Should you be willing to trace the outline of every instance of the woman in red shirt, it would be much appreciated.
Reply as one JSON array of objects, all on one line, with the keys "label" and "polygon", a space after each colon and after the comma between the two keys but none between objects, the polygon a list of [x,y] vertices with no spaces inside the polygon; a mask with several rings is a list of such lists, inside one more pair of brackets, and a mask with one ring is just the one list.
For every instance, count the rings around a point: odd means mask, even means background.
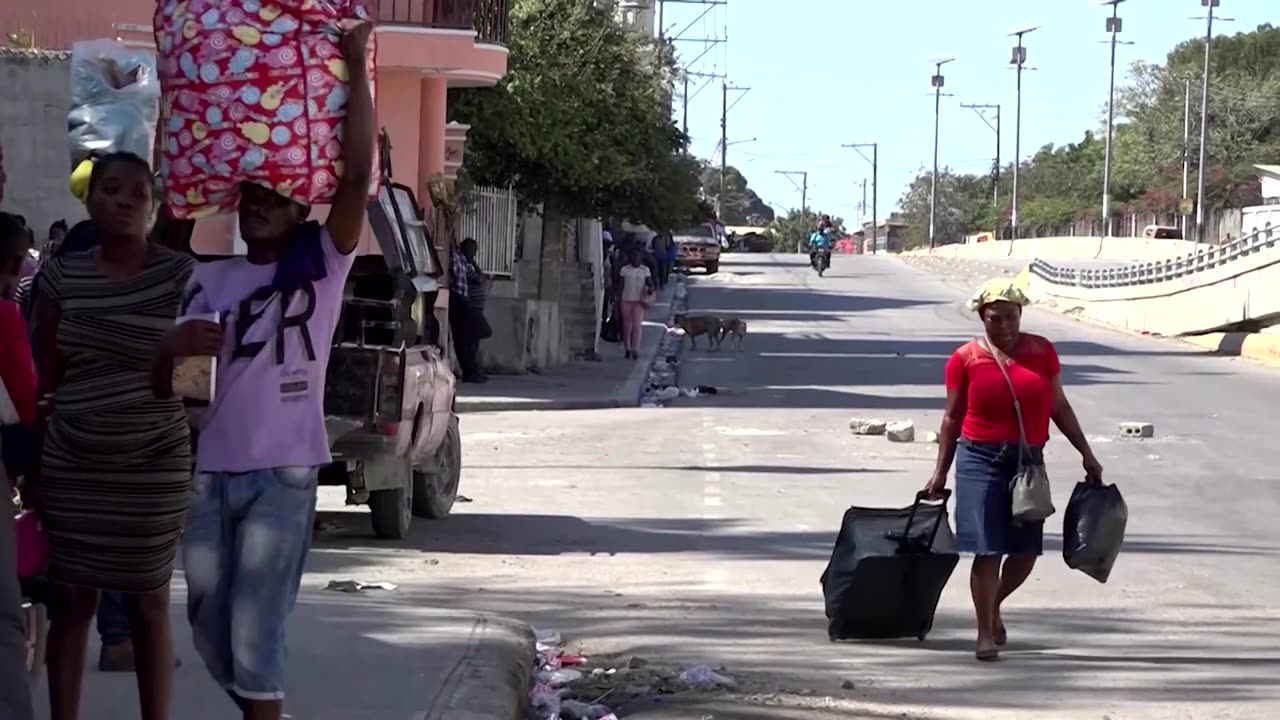
[{"label": "woman in red shirt", "polygon": [[[1011,481],[1018,470],[1020,430],[1009,383],[1013,385],[1020,403],[1032,462],[1041,463],[1051,420],[1082,456],[1086,477],[1101,480],[1102,468],[1092,451],[1062,388],[1059,359],[1053,344],[1044,337],[1020,332],[1020,321],[1027,298],[1019,288],[1006,280],[986,284],[970,302],[984,325],[985,337],[966,344],[955,351],[945,366],[946,407],[939,435],[939,450],[935,471],[924,491],[933,496],[944,488],[953,462],[956,468],[955,517],[958,550],[975,554],[969,581],[978,623],[977,658],[986,662],[998,659],[998,648],[1008,641],[1001,614],[1002,603],[1027,579],[1043,549],[1043,522],[1014,524],[1011,517]],[[1008,383],[997,362],[1003,364],[1009,376]]]}]

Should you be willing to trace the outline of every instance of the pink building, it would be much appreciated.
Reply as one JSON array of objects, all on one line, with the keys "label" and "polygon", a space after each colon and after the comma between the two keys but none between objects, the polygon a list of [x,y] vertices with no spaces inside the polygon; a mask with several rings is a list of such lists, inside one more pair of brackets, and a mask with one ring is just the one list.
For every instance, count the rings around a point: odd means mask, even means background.
[{"label": "pink building", "polygon": [[[414,188],[422,205],[430,204],[423,187],[433,174],[456,170],[461,158],[461,127],[448,130],[453,140],[446,144],[447,90],[452,87],[494,86],[506,73],[509,0],[370,0],[377,17],[378,86],[377,95],[378,124],[388,131],[392,145],[392,163],[397,181]],[[18,42],[44,49],[67,49],[77,40],[114,37],[132,45],[152,47],[151,28],[156,0],[4,0],[0,5],[0,32]],[[199,222],[196,244],[204,252],[227,252],[233,249],[233,222],[229,215]],[[365,250],[377,252],[370,238]]]}]

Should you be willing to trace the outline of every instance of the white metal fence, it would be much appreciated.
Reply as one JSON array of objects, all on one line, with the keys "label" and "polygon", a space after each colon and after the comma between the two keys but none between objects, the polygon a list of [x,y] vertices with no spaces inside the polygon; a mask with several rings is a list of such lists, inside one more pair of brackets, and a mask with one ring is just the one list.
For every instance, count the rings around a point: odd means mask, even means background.
[{"label": "white metal fence", "polygon": [[468,194],[462,213],[461,232],[463,238],[470,237],[476,239],[478,246],[477,259],[482,270],[493,276],[512,276],[515,261],[518,231],[518,203],[514,190],[490,187],[476,187]]}]

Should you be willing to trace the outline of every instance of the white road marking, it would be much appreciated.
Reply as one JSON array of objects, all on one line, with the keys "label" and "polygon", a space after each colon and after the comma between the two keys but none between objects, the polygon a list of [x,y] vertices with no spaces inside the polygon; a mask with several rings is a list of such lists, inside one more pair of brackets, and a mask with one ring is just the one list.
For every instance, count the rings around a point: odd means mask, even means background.
[{"label": "white road marking", "polygon": [[786,434],[786,431],[771,430],[752,428],[741,428],[719,427],[715,429],[721,434],[728,436],[750,437],[757,436],[781,436]]}]

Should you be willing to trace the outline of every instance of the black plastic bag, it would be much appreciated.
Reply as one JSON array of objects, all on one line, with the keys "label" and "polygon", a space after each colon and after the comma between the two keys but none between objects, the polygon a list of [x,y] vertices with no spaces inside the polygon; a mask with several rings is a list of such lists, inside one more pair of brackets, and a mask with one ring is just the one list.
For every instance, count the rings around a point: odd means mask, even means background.
[{"label": "black plastic bag", "polygon": [[620,341],[620,335],[619,324],[616,318],[611,316],[603,322],[600,332],[600,339],[605,342],[610,343],[616,343]]},{"label": "black plastic bag", "polygon": [[1064,514],[1063,557],[1068,567],[1081,571],[1101,583],[1106,583],[1123,543],[1128,517],[1127,506],[1117,486],[1087,481],[1077,482]]}]

